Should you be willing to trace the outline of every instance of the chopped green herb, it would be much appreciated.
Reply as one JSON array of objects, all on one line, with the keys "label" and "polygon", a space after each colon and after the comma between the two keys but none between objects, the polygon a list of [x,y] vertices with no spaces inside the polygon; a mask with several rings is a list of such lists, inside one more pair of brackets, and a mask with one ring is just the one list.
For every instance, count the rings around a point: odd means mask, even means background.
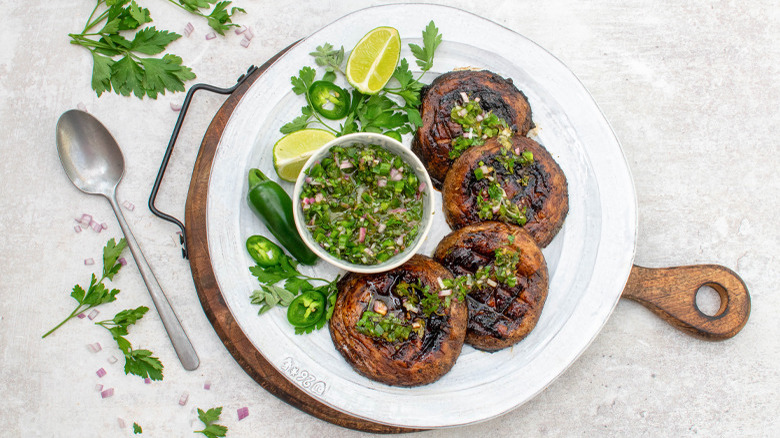
[{"label": "chopped green herb", "polygon": [[216,424],[216,421],[218,421],[222,411],[222,407],[218,407],[216,408],[212,408],[205,412],[199,408],[197,410],[199,420],[204,424],[205,428],[201,430],[194,431],[194,433],[200,433],[209,438],[214,438],[225,437],[228,430],[228,428],[222,425]]},{"label": "chopped green herb", "polygon": [[[515,287],[517,284],[516,267],[519,262],[520,253],[516,251],[508,251],[503,248],[500,248],[494,251],[494,259],[492,263],[482,266],[473,274],[468,274],[459,276],[452,279],[443,279],[444,286],[452,290],[458,299],[463,299],[475,289],[481,289],[486,286],[494,287],[500,283],[510,287]],[[514,236],[510,235],[510,245],[514,240]]]},{"label": "chopped green herb", "polygon": [[151,351],[143,349],[133,349],[131,344],[125,337],[128,333],[128,328],[142,318],[149,309],[143,305],[135,309],[130,309],[124,310],[116,314],[113,319],[97,322],[94,324],[101,326],[109,331],[125,357],[125,364],[124,369],[126,374],[131,374],[157,381],[163,379],[163,366],[159,359],[153,356]]},{"label": "chopped green herb", "polygon": [[133,425],[133,433],[136,434],[142,434],[143,432],[141,426],[134,422]]},{"label": "chopped green herb", "polygon": [[113,238],[108,241],[103,250],[103,272],[99,281],[93,273],[90,283],[86,291],[78,284],[74,286],[71,295],[79,304],[67,318],[43,335],[42,338],[46,337],[56,330],[70,319],[99,305],[115,301],[117,293],[121,292],[117,289],[107,289],[102,282],[107,279],[112,280],[122,267],[118,260],[127,244],[124,238],[120,239],[118,245]]}]

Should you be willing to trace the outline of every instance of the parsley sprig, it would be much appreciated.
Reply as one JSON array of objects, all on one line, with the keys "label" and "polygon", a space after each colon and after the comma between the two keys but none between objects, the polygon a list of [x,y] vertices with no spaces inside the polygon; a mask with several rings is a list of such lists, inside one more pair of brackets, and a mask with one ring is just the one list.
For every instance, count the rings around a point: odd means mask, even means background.
[{"label": "parsley sprig", "polygon": [[159,359],[153,356],[151,351],[143,349],[133,349],[131,344],[124,336],[128,335],[128,328],[142,318],[149,309],[143,306],[133,309],[126,309],[116,314],[112,319],[94,323],[107,329],[117,343],[119,348],[125,357],[125,364],[124,369],[126,374],[131,374],[157,381],[163,379],[163,366]]},{"label": "parsley sprig", "polygon": [[[245,13],[246,11],[239,7],[232,7],[228,13],[228,7],[233,2],[229,1],[205,0],[167,0],[171,3],[187,11],[206,19],[209,26],[221,35],[232,27],[238,27],[239,25],[232,22],[233,15],[240,12]],[[212,4],[215,4],[213,10],[207,15],[202,12],[201,9],[208,11]]]},{"label": "parsley sprig", "polygon": [[127,244],[124,238],[120,239],[118,245],[113,238],[108,241],[103,250],[103,272],[99,281],[94,273],[91,279],[90,284],[86,290],[78,284],[74,286],[71,295],[78,303],[72,313],[56,326],[42,336],[44,338],[51,334],[69,320],[78,315],[102,304],[112,302],[116,300],[116,296],[120,291],[117,289],[108,289],[103,283],[105,279],[112,280],[122,267],[118,260]]},{"label": "parsley sprig", "polygon": [[[288,306],[298,294],[308,291],[314,290],[326,297],[328,308],[323,318],[315,324],[305,327],[295,327],[295,334],[302,334],[323,328],[332,315],[337,295],[337,289],[336,285],[338,278],[331,280],[306,275],[297,270],[297,261],[283,253],[279,263],[273,266],[265,267],[258,265],[249,268],[250,272],[257,278],[260,284],[260,289],[254,291],[250,297],[250,303],[261,306],[257,314],[262,314],[277,305]],[[312,282],[325,283],[315,287]],[[283,288],[276,285],[283,282]]]},{"label": "parsley sprig", "polygon": [[218,421],[222,411],[222,407],[210,408],[205,412],[199,408],[197,410],[199,419],[206,427],[202,430],[194,431],[194,433],[200,433],[209,438],[214,438],[225,437],[228,430],[228,428],[222,425],[214,424]]},{"label": "parsley sprig", "polygon": [[[432,20],[422,33],[424,45],[408,44],[421,72],[416,78],[406,59],[401,59],[392,76],[394,80],[378,93],[369,96],[352,89],[352,104],[349,112],[337,129],[331,126],[320,118],[313,108],[307,91],[316,78],[316,70],[307,66],[303,67],[296,76],[291,77],[292,91],[296,94],[306,96],[306,104],[301,110],[301,115],[281,127],[280,132],[286,134],[307,128],[313,124],[319,125],[339,136],[356,132],[370,132],[383,133],[399,140],[403,134],[410,133],[423,124],[418,108],[420,104],[420,92],[425,85],[420,81],[425,73],[432,68],[436,50],[443,38]],[[336,49],[332,44],[326,43],[311,53],[317,65],[326,69],[321,80],[334,82],[340,73],[343,77],[344,48]]]}]

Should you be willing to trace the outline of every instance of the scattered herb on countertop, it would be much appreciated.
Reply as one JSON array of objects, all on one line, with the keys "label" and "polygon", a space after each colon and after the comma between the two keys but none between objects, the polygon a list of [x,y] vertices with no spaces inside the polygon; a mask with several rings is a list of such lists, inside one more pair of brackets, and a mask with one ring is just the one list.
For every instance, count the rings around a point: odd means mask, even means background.
[{"label": "scattered herb on countertop", "polygon": [[216,421],[218,421],[222,411],[222,407],[210,408],[205,412],[199,408],[197,410],[199,419],[206,427],[202,430],[193,431],[196,433],[200,433],[209,438],[225,437],[228,430],[228,428],[222,425],[216,424]]},{"label": "scattered herb on countertop", "polygon": [[326,157],[306,170],[306,177],[300,195],[304,220],[313,240],[328,253],[341,260],[360,265],[373,265],[381,263],[406,250],[416,240],[423,213],[423,193],[426,185],[420,182],[411,167],[398,156],[375,145],[354,145],[345,147],[333,146]]},{"label": "scattered herb on countertop", "polygon": [[[338,128],[331,127],[321,116],[327,117],[323,112],[333,115],[332,107],[315,104],[311,92],[324,89],[321,85],[312,90],[317,74],[316,70],[307,66],[302,68],[297,76],[290,77],[294,94],[306,96],[306,104],[301,111],[301,115],[281,127],[280,131],[285,134],[307,128],[310,124],[317,124],[331,131],[338,136],[356,132],[372,132],[381,133],[400,140],[403,134],[410,133],[423,124],[418,108],[420,104],[420,92],[424,85],[420,81],[425,73],[432,68],[435,51],[443,39],[432,20],[422,33],[424,45],[408,44],[421,71],[416,79],[406,59],[401,59],[392,76],[396,81],[387,84],[379,93],[369,96],[352,89],[349,109]],[[344,48],[336,49],[331,43],[324,43],[311,53],[317,65],[326,70],[320,81],[335,82],[340,75],[344,77]],[[340,98],[341,103],[349,102],[348,98]],[[403,103],[399,103],[390,96],[401,99]],[[318,113],[317,108],[326,108]]]},{"label": "scattered herb on countertop", "polygon": [[141,426],[134,422],[133,425],[133,433],[136,434],[142,434],[143,432]]},{"label": "scattered herb on countertop", "polygon": [[[71,44],[79,45],[89,50],[93,58],[92,87],[98,96],[108,90],[124,96],[134,95],[141,99],[147,96],[153,99],[167,91],[184,91],[184,82],[196,77],[190,68],[182,64],[182,58],[168,52],[160,58],[152,57],[164,52],[169,44],[182,36],[176,33],[144,26],[152,21],[150,10],[142,7],[134,0],[97,0],[95,5],[81,32],[69,34]],[[209,25],[221,34],[234,25],[231,19],[233,13],[245,11],[235,7],[227,11],[230,1],[217,2],[213,0],[168,0],[192,13],[206,18]],[[208,9],[212,3],[216,3],[212,12],[207,16],[200,9]]]},{"label": "scattered herb on countertop", "polygon": [[100,280],[93,274],[89,286],[86,290],[78,284],[74,286],[71,295],[78,303],[73,312],[60,323],[42,336],[43,339],[56,330],[70,319],[99,305],[115,301],[117,293],[121,292],[117,289],[108,290],[103,283],[105,279],[112,280],[122,267],[122,265],[118,260],[122,252],[127,246],[125,239],[121,238],[118,245],[113,238],[108,241],[103,250],[103,271]]},{"label": "scattered herb on countertop", "polygon": [[[228,8],[232,1],[200,0],[167,0],[171,3],[189,12],[206,19],[209,26],[221,35],[232,27],[238,27],[239,25],[232,22],[232,16],[237,13],[246,13],[245,10],[239,7],[232,7],[228,13]],[[215,4],[214,9],[207,15],[200,11],[204,8],[207,13],[212,4]]]},{"label": "scattered herb on countertop", "polygon": [[116,314],[113,319],[97,322],[94,324],[104,327],[111,333],[119,348],[125,356],[125,364],[124,369],[126,374],[132,374],[153,380],[163,380],[163,366],[159,359],[153,356],[151,351],[143,349],[133,349],[131,344],[125,337],[128,333],[128,327],[140,320],[149,309],[143,305],[135,309],[126,309]]},{"label": "scattered herb on countertop", "polygon": [[[308,292],[315,292],[320,294],[325,298],[327,309],[318,319],[307,318],[304,326],[302,320],[293,325],[290,314],[288,319],[295,328],[295,334],[310,333],[315,330],[323,328],[332,315],[336,297],[338,277],[332,280],[304,275],[297,268],[298,263],[292,258],[281,252],[276,264],[265,266],[258,264],[248,269],[257,278],[260,284],[260,288],[254,291],[250,296],[250,303],[261,306],[258,314],[262,314],[278,305],[289,307],[297,297]],[[312,282],[325,283],[315,287]],[[283,282],[283,287],[276,285]]]}]

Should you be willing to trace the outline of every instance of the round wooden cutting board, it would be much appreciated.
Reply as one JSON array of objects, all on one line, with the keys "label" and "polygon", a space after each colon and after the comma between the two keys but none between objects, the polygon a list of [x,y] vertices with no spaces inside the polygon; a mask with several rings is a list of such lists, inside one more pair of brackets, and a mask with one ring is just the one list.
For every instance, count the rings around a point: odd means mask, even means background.
[{"label": "round wooden cutting board", "polygon": [[[214,117],[204,136],[193,171],[186,204],[186,235],[193,278],[204,311],[223,343],[241,367],[264,388],[286,402],[318,418],[343,427],[377,433],[398,433],[422,430],[382,424],[353,416],[337,410],[311,397],[278,371],[253,345],[242,330],[228,307],[217,282],[211,259],[207,234],[207,197],[213,161],[224,130],[236,106],[253,83],[282,55],[290,49],[292,45],[277,54],[247,78],[225,102]],[[622,296],[639,302],[678,328],[690,334],[711,340],[725,339],[734,336],[746,324],[750,311],[750,297],[744,283],[733,271],[718,265],[699,265],[683,267],[654,269],[633,266]],[[701,286],[710,286],[719,293],[721,300],[720,310],[714,315],[706,315],[696,307],[696,296]]]}]

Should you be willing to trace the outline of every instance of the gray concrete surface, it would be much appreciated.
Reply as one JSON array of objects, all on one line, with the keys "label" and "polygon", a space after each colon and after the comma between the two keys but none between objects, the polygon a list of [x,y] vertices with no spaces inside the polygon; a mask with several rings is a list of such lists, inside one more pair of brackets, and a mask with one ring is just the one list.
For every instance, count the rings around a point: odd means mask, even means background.
[{"label": "gray concrete surface", "polygon": [[[716,262],[738,271],[752,293],[752,316],[743,331],[732,340],[711,343],[695,339],[675,330],[636,303],[622,301],[590,348],[550,387],[527,404],[499,418],[469,427],[428,432],[423,436],[780,436],[780,341],[778,251],[780,92],[780,8],[776,1],[488,1],[460,0],[446,3],[474,12],[523,34],[556,55],[578,75],[602,109],[622,143],[635,180],[640,213],[636,264],[654,267]],[[165,95],[154,101],[108,95],[97,99],[89,84],[91,60],[86,51],[68,44],[67,33],[79,30],[92,7],[91,2],[0,2],[6,17],[0,31],[0,361],[0,429],[10,436],[128,436],[132,430],[118,428],[117,417],[142,425],[146,436],[191,436],[198,425],[194,407],[224,406],[223,422],[232,436],[358,436],[305,414],[270,395],[246,375],[221,344],[198,303],[187,262],[180,258],[174,228],[154,218],[144,205],[177,114],[169,106],[183,100],[183,94]],[[147,385],[105,361],[113,353],[109,335],[76,320],[45,341],[39,336],[71,310],[70,288],[94,271],[83,259],[98,256],[107,236],[119,236],[110,208],[102,199],[84,196],[71,187],[60,167],[54,146],[54,126],[60,113],[80,103],[106,123],[124,149],[128,169],[118,195],[138,206],[127,218],[204,359],[196,373],[180,369],[155,314],[132,330],[131,340],[155,351],[166,365],[165,381]],[[237,34],[205,42],[206,25],[164,2],[140,2],[151,9],[157,26],[180,32],[188,20],[197,26],[195,34],[170,46],[198,75],[199,82],[230,85],[249,64],[258,64],[291,43],[351,11],[380,2],[351,0],[283,2],[236,0],[249,13],[239,19],[257,34],[248,49],[241,48]],[[157,205],[182,217],[191,169],[203,130],[223,100],[203,94],[188,117]],[[151,305],[138,273],[127,269],[117,280],[122,299],[101,309],[101,318],[127,306]],[[87,211],[110,226],[103,234],[73,232],[73,218]],[[116,396],[102,401],[93,387],[97,382],[116,389]],[[235,409],[248,405],[251,416],[238,423]],[[104,351],[93,355],[85,347],[95,341],[104,345]],[[186,407],[176,403],[184,391],[190,395]],[[102,366],[110,373],[100,380],[94,374]],[[202,389],[205,380],[213,383],[210,392]]]}]

